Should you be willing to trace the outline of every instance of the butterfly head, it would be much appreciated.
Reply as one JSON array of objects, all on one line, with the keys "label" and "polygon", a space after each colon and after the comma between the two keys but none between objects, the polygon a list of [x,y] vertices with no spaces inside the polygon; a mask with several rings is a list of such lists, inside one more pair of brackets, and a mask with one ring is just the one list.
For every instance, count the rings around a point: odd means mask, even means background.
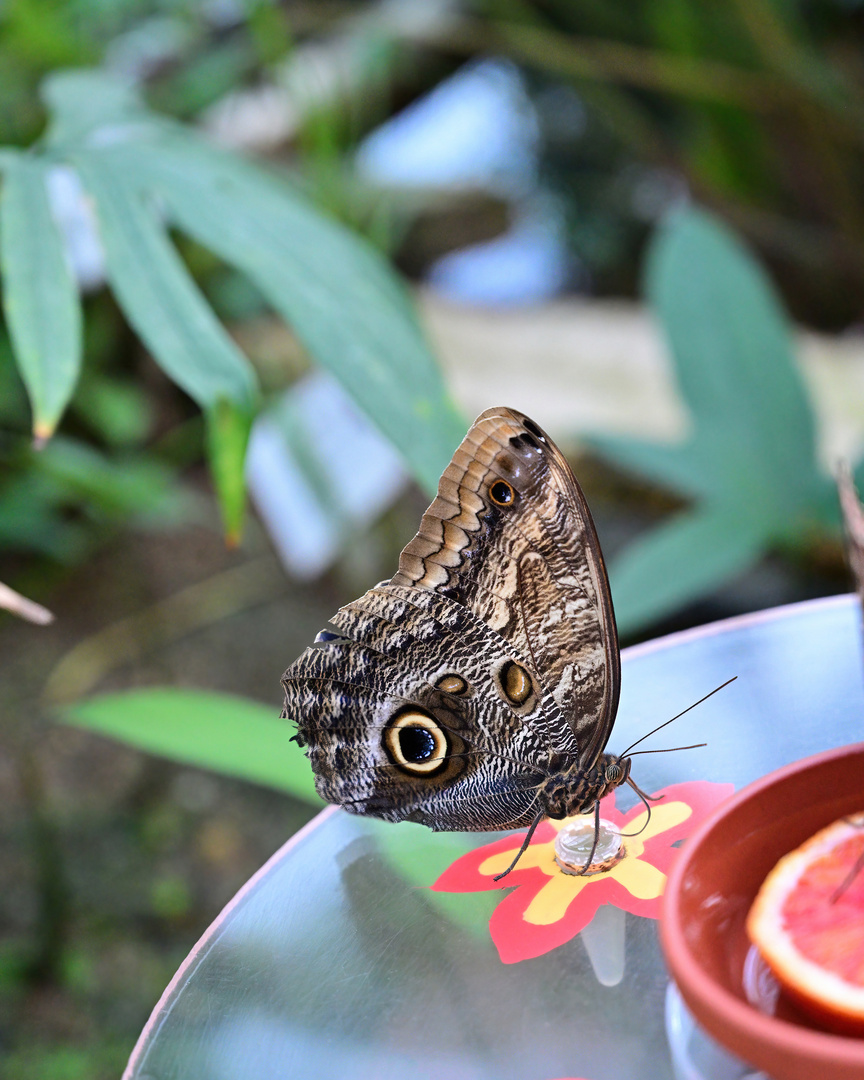
[{"label": "butterfly head", "polygon": [[605,794],[627,781],[629,777],[631,766],[631,758],[604,754],[601,758],[603,765],[603,772],[606,788]]},{"label": "butterfly head", "polygon": [[629,780],[631,759],[603,753],[589,770],[577,765],[569,770],[549,776],[541,788],[539,801],[544,808],[546,816],[557,820],[579,814],[588,813],[598,801],[615,788]]}]

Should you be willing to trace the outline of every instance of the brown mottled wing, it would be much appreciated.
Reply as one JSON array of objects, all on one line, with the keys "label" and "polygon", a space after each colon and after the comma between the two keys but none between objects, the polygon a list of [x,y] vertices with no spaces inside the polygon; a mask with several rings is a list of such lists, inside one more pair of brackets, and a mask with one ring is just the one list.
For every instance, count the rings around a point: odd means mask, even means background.
[{"label": "brown mottled wing", "polygon": [[[284,676],[285,714],[297,720],[299,742],[307,747],[320,796],[354,813],[374,815],[391,821],[412,820],[439,830],[483,830],[522,827],[536,815],[535,797],[550,751],[536,732],[544,710],[555,710],[554,700],[540,696],[518,714],[501,697],[494,684],[494,657],[518,659],[504,640],[463,606],[434,592],[382,583],[339,611],[332,621],[339,633],[326,632],[289,667]],[[383,735],[400,711],[416,707],[431,715],[446,734],[449,746],[434,777],[406,777],[387,754]],[[435,687],[441,676],[456,672],[472,690],[468,696],[454,696]]]},{"label": "brown mottled wing", "polygon": [[[356,813],[421,822],[437,829],[495,829],[527,826],[537,813],[537,788],[550,773],[575,765],[590,766],[605,744],[618,705],[619,663],[615,625],[602,557],[585,500],[563,456],[540,429],[520,413],[502,408],[487,411],[475,422],[442,477],[437,498],[424,515],[417,536],[403,549],[397,574],[336,613],[333,626],[284,673],[285,715],[297,720],[299,741],[308,748],[320,795]],[[446,742],[422,775],[410,774],[394,758],[390,740],[398,717],[418,709]],[[502,673],[512,663],[528,674],[531,691],[525,701],[513,702],[502,689]],[[452,694],[436,684],[454,674],[468,686],[466,693]]]},{"label": "brown mottled wing", "polygon": [[[564,457],[548,436],[524,414],[504,407],[489,409],[476,420],[442,476],[437,497],[424,515],[418,533],[403,551],[393,583],[434,590],[458,600],[529,658],[533,670],[550,693],[575,738],[580,764],[589,768],[605,746],[617,711],[620,682],[620,659],[610,588],[595,528],[584,496]],[[498,479],[510,484],[517,495],[511,506],[496,506],[489,491]],[[562,732],[552,732],[551,744],[572,750]]]}]

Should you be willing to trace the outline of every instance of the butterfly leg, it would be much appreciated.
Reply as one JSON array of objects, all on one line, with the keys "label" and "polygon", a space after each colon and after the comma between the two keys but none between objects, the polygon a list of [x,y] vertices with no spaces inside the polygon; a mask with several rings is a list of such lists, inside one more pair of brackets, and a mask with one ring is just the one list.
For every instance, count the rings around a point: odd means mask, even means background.
[{"label": "butterfly leg", "polygon": [[591,850],[585,863],[582,868],[578,871],[576,876],[582,876],[586,874],[593,861],[599,840],[600,828],[600,806],[598,800],[594,805],[594,838]]},{"label": "butterfly leg", "polygon": [[492,879],[496,882],[499,881],[512,871],[527,848],[536,829],[546,815],[545,809],[539,812],[531,824],[519,850],[509,866],[501,874],[497,875]]}]

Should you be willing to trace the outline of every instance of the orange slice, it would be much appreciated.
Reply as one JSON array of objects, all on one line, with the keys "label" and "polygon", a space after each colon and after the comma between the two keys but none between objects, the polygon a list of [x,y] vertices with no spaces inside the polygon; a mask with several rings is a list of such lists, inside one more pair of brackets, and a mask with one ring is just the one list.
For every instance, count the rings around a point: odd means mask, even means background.
[{"label": "orange slice", "polygon": [[747,917],[747,932],[785,991],[807,1012],[827,1027],[843,1033],[864,1035],[864,865],[864,812],[836,821],[781,859],[766,878]]}]

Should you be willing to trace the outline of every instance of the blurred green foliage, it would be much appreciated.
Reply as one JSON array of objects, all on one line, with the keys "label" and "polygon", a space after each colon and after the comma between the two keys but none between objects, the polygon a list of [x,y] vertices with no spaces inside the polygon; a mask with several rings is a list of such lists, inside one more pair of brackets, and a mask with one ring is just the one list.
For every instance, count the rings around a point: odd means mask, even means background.
[{"label": "blurred green foliage", "polygon": [[596,438],[593,446],[611,461],[675,492],[693,506],[632,543],[610,568],[619,626],[625,635],[720,587],[776,547],[800,555],[825,535],[839,535],[840,520],[835,487],[816,462],[815,418],[793,352],[791,327],[776,293],[755,259],[720,221],[695,208],[672,213],[655,235],[648,251],[644,287],[670,348],[680,392],[690,412],[692,435],[682,447],[648,444],[625,438]]},{"label": "blurred green foliage", "polygon": [[[634,295],[646,237],[644,289],[668,339],[693,433],[682,448],[598,437],[594,447],[616,464],[676,493],[689,507],[627,549],[610,570],[621,629],[627,634],[722,584],[773,549],[799,555],[838,526],[831,485],[815,464],[812,412],[792,354],[787,315],[759,263],[766,263],[793,316],[832,329],[860,319],[864,265],[864,4],[852,0],[463,0],[451,20],[406,30],[389,5],[253,1],[206,5],[197,0],[9,0],[0,11],[0,257],[5,323],[0,338],[0,552],[62,563],[88,558],[99,541],[129,523],[172,524],[194,512],[180,473],[206,454],[229,536],[238,534],[243,506],[242,463],[251,419],[263,396],[283,385],[253,368],[223,325],[273,308],[292,326],[311,360],[328,366],[405,455],[428,490],[465,430],[418,331],[402,288],[380,255],[335,220],[397,254],[411,216],[364,192],[350,169],[351,153],[364,131],[472,56],[507,55],[524,71],[541,125],[541,181],[561,196],[572,244],[598,292]],[[259,703],[197,691],[155,687],[65,705],[61,719],[162,755],[254,781],[313,802],[310,771],[286,724]],[[280,81],[299,41],[347,38],[366,80],[309,108],[286,147],[264,168],[208,145],[186,124],[233,89]],[[3,1068],[12,1079],[116,1076],[130,1045],[112,1039],[5,1052]],[[91,282],[81,294],[57,220],[55,181],[80,182],[101,233],[109,291]],[[90,992],[103,976],[54,919],[65,942],[57,958],[0,954],[0,993],[4,1001],[41,981]],[[138,893],[136,917],[180,922],[191,908],[189,885],[167,864]],[[46,911],[67,885],[49,842],[39,854]],[[164,808],[139,825],[143,847],[169,844],[177,824]],[[37,787],[30,794],[37,848],[50,818]],[[411,842],[395,830],[391,857],[405,873]],[[182,392],[152,372],[139,340]],[[688,195],[713,212],[668,208]],[[183,950],[151,978],[164,986]],[[50,909],[36,951],[52,946]],[[378,20],[364,32],[359,15]],[[30,444],[34,426],[45,448]]]},{"label": "blurred green foliage", "polygon": [[[400,446],[422,483],[431,489],[462,423],[445,392],[402,290],[380,256],[313,209],[312,202],[269,175],[207,146],[190,131],[146,110],[130,85],[146,83],[151,99],[177,118],[192,115],[285,58],[293,47],[295,23],[311,31],[331,25],[332,12],[256,0],[223,9],[194,0],[55,3],[51,0],[15,0],[0,15],[0,167],[0,265],[7,336],[0,331],[2,414],[0,503],[10,506],[12,521],[0,524],[0,548],[74,562],[109,534],[105,526],[150,515],[150,496],[123,515],[94,513],[80,484],[66,485],[55,473],[50,492],[40,480],[43,464],[26,446],[26,408],[19,377],[29,398],[37,444],[45,443],[68,410],[66,442],[104,471],[142,453],[162,476],[168,521],[184,510],[177,469],[208,456],[229,542],[240,534],[244,503],[243,462],[250,423],[261,401],[255,372],[230,339],[209,303],[231,318],[273,307],[288,318],[312,359],[328,364],[378,425]],[[310,163],[307,192],[347,220],[363,218],[380,240],[389,234],[389,215],[367,217],[346,185],[323,182],[346,127],[322,105],[300,130],[300,161]],[[123,311],[89,281],[83,310],[70,256],[69,213],[80,182],[106,258],[105,272]],[[128,331],[130,325],[159,364],[204,410],[206,424],[191,424],[189,407],[178,397],[166,416],[159,385],[140,377],[141,356]],[[122,74],[52,74],[59,68],[101,61]],[[370,68],[386,68],[387,56],[371,41]],[[198,238],[204,247],[167,233],[174,227]]]},{"label": "blurred green foliage", "polygon": [[259,397],[255,373],[208,305],[168,237],[164,217],[243,272],[290,325],[311,356],[328,367],[367,414],[395,444],[426,488],[433,489],[462,425],[400,285],[380,256],[286,187],[229,154],[212,148],[179,126],[150,113],[124,85],[101,74],[82,72],[54,76],[45,83],[52,121],[38,153],[0,152],[3,185],[0,224],[4,308],[16,359],[32,405],[34,435],[42,442],[50,438],[74,391],[82,364],[81,316],[76,285],[50,199],[51,179],[59,167],[71,168],[89,198],[104,253],[105,274],[131,325],[164,371],[202,408],[208,427],[207,444],[228,538],[237,540],[242,527],[244,449]]},{"label": "blurred green foliage", "polygon": [[[216,160],[199,145],[169,168],[157,167],[171,125],[106,83],[59,82],[50,116],[36,93],[42,79],[62,67],[102,62],[142,86],[153,103],[173,117],[193,117],[236,87],[283,78],[298,42],[316,33],[345,39],[351,72],[363,71],[362,89],[316,100],[314,88],[294,146],[305,190],[320,205],[390,246],[404,238],[405,216],[364,195],[346,163],[364,129],[468,55],[507,54],[526,72],[540,120],[543,180],[563,196],[573,246],[600,291],[633,291],[637,251],[654,217],[686,187],[744,233],[767,260],[794,312],[826,326],[857,318],[864,270],[861,186],[864,85],[861,5],[823,0],[754,0],[753,4],[662,0],[645,7],[628,1],[464,0],[452,19],[411,26],[373,4],[308,6],[255,0],[224,9],[196,2],[13,0],[0,16],[0,143],[6,143],[3,200],[4,304],[40,433],[49,432],[69,403],[69,437],[85,439],[110,458],[125,417],[126,444],[154,456],[169,474],[201,451],[209,456],[228,534],[237,535],[242,511],[242,454],[256,382],[195,287],[223,314],[274,304],[290,321],[309,308],[308,296],[291,303],[298,279],[265,289],[247,286],[272,277],[273,261],[237,242],[249,219],[240,213],[233,240],[190,194]],[[90,342],[82,368],[80,313],[43,182],[58,163],[71,163],[95,193],[112,286],[139,336],[171,375],[205,407],[210,431],[188,427],[179,458],[152,437],[166,428],[152,417],[152,392],[114,358],[130,344],[129,332],[105,293],[86,300],[85,343],[94,320],[109,328],[99,361]],[[424,398],[449,420],[437,450],[417,449],[412,465],[428,489],[460,424],[438,387]],[[123,136],[124,147],[93,152],[99,126],[117,122],[126,113],[141,125]],[[222,381],[206,390],[187,363],[192,341],[208,341],[206,369],[218,365]],[[323,342],[326,319],[299,329],[309,352],[326,364],[328,351],[346,353],[344,342]],[[0,447],[11,473],[32,467],[17,447],[23,414],[17,410]],[[413,440],[387,407],[377,420],[410,456]],[[181,236],[179,259],[164,226],[192,233],[205,249],[205,267]],[[330,360],[360,400],[366,376]],[[231,174],[247,197],[262,191],[263,176]],[[376,352],[392,335],[398,317],[374,335]],[[47,136],[24,157],[7,148],[34,144],[50,120]],[[374,410],[381,384],[369,388],[362,403]],[[65,499],[86,520],[87,510],[71,490]],[[389,374],[412,366],[406,357]],[[128,255],[144,251],[141,267]]]},{"label": "blurred green foliage", "polygon": [[[633,290],[633,256],[659,205],[684,187],[747,235],[769,262],[796,317],[833,328],[860,317],[864,262],[864,10],[858,0],[659,0],[644,5],[627,0],[474,0],[464,8],[473,16],[456,23],[446,41],[461,54],[505,55],[531,74],[542,121],[545,176],[565,199],[574,250],[589,264],[602,291]],[[561,95],[562,86],[575,92],[576,104]]]},{"label": "blurred green foliage", "polygon": [[207,5],[195,0],[9,0],[0,16],[0,63],[4,75],[0,83],[0,145],[28,146],[41,133],[46,117],[37,89],[45,76],[59,69],[89,66],[105,61],[139,79],[152,81],[160,106],[176,116],[193,115],[245,80],[286,55],[292,44],[291,24],[284,8],[267,0],[250,0],[234,5]]}]

